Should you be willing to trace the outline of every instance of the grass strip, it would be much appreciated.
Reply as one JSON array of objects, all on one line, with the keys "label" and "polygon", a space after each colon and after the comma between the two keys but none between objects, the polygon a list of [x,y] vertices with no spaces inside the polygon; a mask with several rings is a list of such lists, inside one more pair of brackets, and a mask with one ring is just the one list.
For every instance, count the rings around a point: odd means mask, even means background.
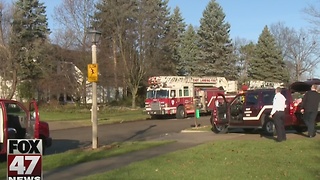
[{"label": "grass strip", "polygon": [[[86,112],[83,112],[79,110],[79,111],[66,112],[48,111],[40,111],[40,116],[41,120],[50,122],[51,121],[67,121],[90,120],[91,116],[91,112],[90,111]],[[107,121],[117,121],[122,120],[124,121],[141,119],[145,119],[150,116],[146,114],[145,114],[140,110],[129,110],[127,111],[104,112],[98,112],[98,117],[102,122],[102,120]]]},{"label": "grass strip", "polygon": [[[97,160],[128,153],[155,147],[163,145],[174,142],[175,141],[136,141],[138,142],[133,142],[115,143],[101,147],[97,149],[93,150],[90,148],[85,148],[70,150],[64,153],[49,155],[43,157],[43,171],[47,171],[59,168],[70,166],[81,163]],[[0,179],[5,179],[6,177],[7,171],[6,167],[7,163],[3,161],[0,165]]]},{"label": "grass strip", "polygon": [[125,167],[100,174],[92,175],[82,179],[93,179],[97,180],[101,179],[128,179],[132,180],[145,179],[161,180],[164,179],[168,180],[185,179],[217,179],[222,180],[245,179],[260,179],[264,180],[277,179],[305,179],[312,180],[320,179],[320,155],[319,151],[320,145],[320,140],[314,139],[292,139],[282,143],[278,143],[268,139],[263,139],[259,140],[240,140],[217,141],[205,144],[192,148],[175,152],[148,160],[131,164]]}]

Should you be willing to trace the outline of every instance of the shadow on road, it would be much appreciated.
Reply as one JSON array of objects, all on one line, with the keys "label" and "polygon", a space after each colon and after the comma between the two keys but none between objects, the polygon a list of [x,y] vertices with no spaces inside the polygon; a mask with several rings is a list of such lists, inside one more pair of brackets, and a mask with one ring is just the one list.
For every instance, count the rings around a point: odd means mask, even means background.
[{"label": "shadow on road", "polygon": [[152,128],[158,126],[156,125],[150,125],[149,127],[143,130],[138,131],[132,136],[124,140],[123,142],[128,141],[136,137],[137,136],[144,134],[146,132]]},{"label": "shadow on road", "polygon": [[59,139],[53,139],[52,146],[46,149],[45,151],[45,155],[49,155],[53,154],[62,153],[67,151],[71,149],[74,149],[86,146],[87,146],[92,143],[91,142],[81,143],[77,140]]},{"label": "shadow on road", "polygon": [[[91,144],[91,142],[85,143],[79,143],[79,141],[75,140],[58,139],[54,139],[56,140],[53,140],[52,145],[51,147],[45,149],[44,155],[49,155],[61,153],[65,152],[69,150],[78,148],[87,146]],[[5,162],[6,160],[7,155],[5,154],[0,156],[0,162]]]}]

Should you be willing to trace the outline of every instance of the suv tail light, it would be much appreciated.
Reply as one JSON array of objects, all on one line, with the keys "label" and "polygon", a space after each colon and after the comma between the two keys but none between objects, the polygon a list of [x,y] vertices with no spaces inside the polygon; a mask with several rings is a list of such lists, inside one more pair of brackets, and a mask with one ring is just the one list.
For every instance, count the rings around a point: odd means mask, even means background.
[{"label": "suv tail light", "polygon": [[295,113],[296,107],[295,108],[294,103],[290,103],[289,108],[289,114],[292,115]]}]

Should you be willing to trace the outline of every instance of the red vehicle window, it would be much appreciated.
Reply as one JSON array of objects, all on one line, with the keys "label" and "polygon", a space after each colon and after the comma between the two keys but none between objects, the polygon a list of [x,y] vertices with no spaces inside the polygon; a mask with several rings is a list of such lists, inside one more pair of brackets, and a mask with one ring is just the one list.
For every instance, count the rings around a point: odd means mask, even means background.
[{"label": "red vehicle window", "polygon": [[246,99],[247,101],[246,100],[246,105],[252,106],[257,105],[258,105],[258,93],[247,93]]}]

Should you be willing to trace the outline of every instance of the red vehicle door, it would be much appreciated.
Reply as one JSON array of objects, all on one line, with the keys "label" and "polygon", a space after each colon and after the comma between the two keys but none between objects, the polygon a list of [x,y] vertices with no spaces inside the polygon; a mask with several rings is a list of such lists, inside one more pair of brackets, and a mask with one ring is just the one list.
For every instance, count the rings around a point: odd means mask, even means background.
[{"label": "red vehicle door", "polygon": [[30,113],[28,117],[29,117],[29,122],[30,126],[28,126],[28,128],[27,133],[28,133],[31,135],[27,138],[35,139],[39,139],[40,125],[40,117],[38,107],[36,101],[31,101],[29,104],[29,113]]},{"label": "red vehicle door", "polygon": [[243,120],[246,125],[252,126],[256,126],[260,124],[260,121],[259,121],[261,114],[261,107],[259,99],[260,93],[258,92],[249,92],[251,93],[246,93],[245,100],[245,106]]},{"label": "red vehicle door", "polygon": [[237,94],[230,102],[229,108],[230,110],[230,124],[234,124],[239,125],[244,123],[243,119],[245,110],[245,94]]},{"label": "red vehicle door", "polygon": [[4,115],[3,107],[3,103],[0,103],[0,154],[6,153],[5,152],[6,147],[5,149],[5,147],[7,134],[6,131],[6,119]]},{"label": "red vehicle door", "polygon": [[0,145],[1,147],[0,154],[6,153],[7,139],[30,139],[39,138],[39,117],[38,108],[35,101],[31,102],[29,106],[31,108],[34,110],[32,114],[30,112],[22,103],[16,101],[8,100],[3,100],[1,103],[0,117],[1,119],[0,126],[1,130],[0,137]]},{"label": "red vehicle door", "polygon": [[212,114],[211,119],[211,123],[218,124],[225,124],[229,122],[229,116],[230,118],[229,112],[229,108],[228,103],[224,95],[220,93],[218,93],[215,98],[214,101]]},{"label": "red vehicle door", "polygon": [[212,113],[210,120],[212,127],[213,132],[218,133],[226,133],[228,130],[229,120],[230,114],[229,116],[230,111],[229,110],[229,106],[227,101],[224,95],[219,93],[220,94],[217,94],[214,100],[214,103]]}]

